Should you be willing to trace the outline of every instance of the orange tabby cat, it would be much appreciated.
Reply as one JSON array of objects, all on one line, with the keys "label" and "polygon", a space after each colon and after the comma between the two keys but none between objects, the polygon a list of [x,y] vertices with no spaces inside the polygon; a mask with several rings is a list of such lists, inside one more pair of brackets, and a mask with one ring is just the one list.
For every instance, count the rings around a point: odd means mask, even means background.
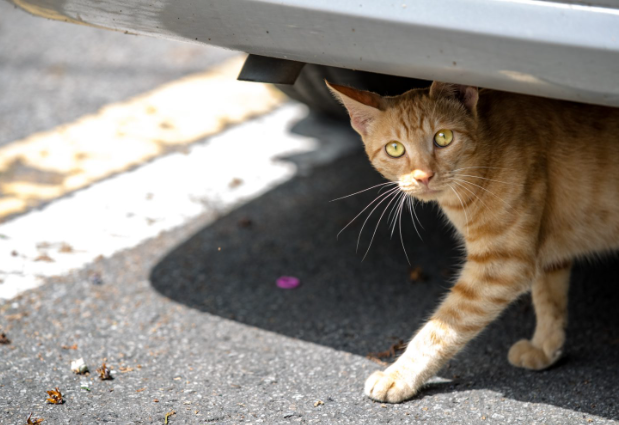
[{"label": "orange tabby cat", "polygon": [[414,337],[401,357],[384,371],[376,371],[366,380],[365,393],[374,400],[397,403],[414,396],[425,382],[521,294],[531,290],[537,321],[533,339],[517,341],[509,350],[508,359],[512,365],[537,370],[550,366],[560,357],[565,339],[568,286],[572,259],[619,248],[619,155],[619,110],[475,88],[467,86],[434,82],[430,88],[413,90],[396,97],[382,97],[376,94],[327,83],[333,93],[348,109],[353,127],[362,137],[366,151],[374,167],[386,178],[397,183],[399,190],[422,201],[436,201],[463,238],[467,255],[466,262],[457,281],[431,318]]}]

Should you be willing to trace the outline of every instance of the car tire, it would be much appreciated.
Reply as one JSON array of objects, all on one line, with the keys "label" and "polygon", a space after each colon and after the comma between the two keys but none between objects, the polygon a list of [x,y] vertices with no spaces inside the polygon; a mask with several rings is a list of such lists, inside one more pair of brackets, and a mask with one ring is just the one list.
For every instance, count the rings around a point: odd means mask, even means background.
[{"label": "car tire", "polygon": [[314,112],[337,120],[348,119],[348,114],[341,104],[335,99],[326,86],[324,82],[326,80],[333,83],[352,87],[363,90],[371,91],[386,96],[394,96],[405,92],[411,89],[428,87],[431,82],[424,80],[387,75],[312,64],[306,64],[301,72],[294,85],[276,85],[278,89],[291,98],[305,104]]}]

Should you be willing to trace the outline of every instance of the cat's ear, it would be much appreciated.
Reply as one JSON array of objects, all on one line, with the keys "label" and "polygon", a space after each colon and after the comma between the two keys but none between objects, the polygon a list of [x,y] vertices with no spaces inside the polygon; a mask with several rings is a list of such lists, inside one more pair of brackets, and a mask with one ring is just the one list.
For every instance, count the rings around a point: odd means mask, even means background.
[{"label": "cat's ear", "polygon": [[477,87],[434,81],[430,88],[430,97],[435,99],[441,97],[454,98],[460,102],[470,111],[475,114],[476,110],[476,107],[479,96]]},{"label": "cat's ear", "polygon": [[337,99],[345,106],[349,113],[351,120],[352,127],[363,136],[367,135],[369,125],[378,118],[385,108],[385,103],[382,97],[375,93],[359,90],[349,87],[329,83],[325,80],[326,85]]}]

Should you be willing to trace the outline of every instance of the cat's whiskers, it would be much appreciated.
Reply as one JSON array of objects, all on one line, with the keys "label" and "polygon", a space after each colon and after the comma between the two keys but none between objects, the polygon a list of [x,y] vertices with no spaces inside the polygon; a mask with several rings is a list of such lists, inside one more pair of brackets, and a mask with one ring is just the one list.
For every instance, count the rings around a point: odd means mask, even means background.
[{"label": "cat's whiskers", "polygon": [[411,264],[404,244],[402,232],[402,216],[404,205],[407,199],[407,195],[405,193],[401,203],[399,215],[399,229],[401,245],[402,245],[405,256],[410,267]]},{"label": "cat's whiskers", "polygon": [[336,239],[340,237],[338,236],[348,227],[364,212],[372,205],[380,199],[394,192],[400,188],[396,187],[395,187],[384,193],[380,195],[379,195],[372,201],[359,213],[343,228],[338,233],[336,237]]},{"label": "cat's whiskers", "polygon": [[392,224],[392,229],[391,233],[390,238],[392,238],[395,231],[396,223],[397,225],[397,220],[401,215],[401,213],[406,194],[402,192],[399,197],[398,200],[392,209],[395,213],[393,217]]},{"label": "cat's whiskers", "polygon": [[[393,201],[397,199],[396,195],[392,196],[391,201],[388,203],[380,217],[377,223],[371,239],[365,254],[362,260],[363,262],[366,257],[371,247],[376,234],[378,228],[386,211],[389,207]],[[360,232],[357,247],[358,248],[359,241],[361,236],[362,228]],[[382,200],[381,203],[383,202]],[[369,220],[369,215],[368,218]],[[367,218],[366,221],[367,223]]]},{"label": "cat's whiskers", "polygon": [[[361,236],[364,228],[367,222],[372,215],[375,210],[384,202],[389,199],[391,199],[385,208],[379,219],[379,223],[386,211],[398,194],[399,188],[394,188],[382,195],[383,199],[374,207],[365,220],[360,230],[357,242],[356,251],[357,253],[359,248],[360,240]],[[371,247],[371,241],[370,244]],[[372,239],[373,241],[373,236]],[[366,254],[367,256],[367,251]]]},{"label": "cat's whiskers", "polygon": [[457,169],[451,171],[454,172],[469,169],[492,169],[501,170],[516,171],[510,168],[499,167],[481,166],[471,166],[469,167],[464,167]]},{"label": "cat's whiskers", "polygon": [[458,174],[453,173],[450,177],[468,177],[481,179],[486,180],[492,182],[502,183],[505,184],[515,186],[515,184],[494,179],[492,179],[484,177],[458,173]]},{"label": "cat's whiskers", "polygon": [[488,206],[477,194],[467,187],[460,181],[456,179],[453,180],[453,184],[454,182],[459,187],[467,191],[473,195],[479,202],[481,202],[488,212],[495,218],[499,219],[499,218],[494,211],[490,208]]},{"label": "cat's whiskers", "polygon": [[[398,206],[398,202],[396,202],[393,207],[392,207],[389,215],[387,218],[388,227],[391,227],[391,223],[395,223],[397,207]],[[400,193],[399,196],[400,199],[402,197],[402,193]],[[393,235],[393,230],[391,235],[392,237]]]},{"label": "cat's whiskers", "polygon": [[491,191],[485,188],[484,187],[471,182],[465,179],[460,179],[454,178],[454,180],[457,180],[463,183],[466,183],[477,187],[485,191],[504,203],[507,207],[511,207],[509,203],[508,203],[503,199]]},{"label": "cat's whiskers", "polygon": [[359,194],[370,190],[380,186],[383,186],[379,191],[381,190],[388,185],[394,185],[398,183],[392,182],[387,182],[379,184],[378,184],[371,187],[354,193],[349,195],[334,199],[328,202],[333,202],[339,200],[340,200]]},{"label": "cat's whiskers", "polygon": [[[415,230],[421,240],[423,241],[419,231],[418,230],[415,222],[415,218],[416,218],[420,225],[422,229],[424,229],[419,219],[416,214],[416,212],[414,206],[414,200],[411,196],[407,195],[407,201],[412,222]],[[414,218],[413,216],[414,213]]]}]

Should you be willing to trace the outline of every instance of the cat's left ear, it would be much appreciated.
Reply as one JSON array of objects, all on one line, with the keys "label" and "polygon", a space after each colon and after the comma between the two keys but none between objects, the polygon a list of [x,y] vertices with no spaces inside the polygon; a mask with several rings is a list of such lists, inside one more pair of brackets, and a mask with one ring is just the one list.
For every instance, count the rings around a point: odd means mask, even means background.
[{"label": "cat's left ear", "polygon": [[477,87],[434,81],[430,88],[430,97],[435,99],[441,97],[454,98],[463,104],[468,110],[474,114],[476,114],[476,107],[479,96]]},{"label": "cat's left ear", "polygon": [[385,102],[381,96],[375,93],[359,90],[349,87],[333,84],[325,81],[326,85],[337,99],[345,106],[349,113],[351,120],[351,124],[354,129],[363,136],[368,135],[368,129],[371,125],[380,115],[385,108]]}]

